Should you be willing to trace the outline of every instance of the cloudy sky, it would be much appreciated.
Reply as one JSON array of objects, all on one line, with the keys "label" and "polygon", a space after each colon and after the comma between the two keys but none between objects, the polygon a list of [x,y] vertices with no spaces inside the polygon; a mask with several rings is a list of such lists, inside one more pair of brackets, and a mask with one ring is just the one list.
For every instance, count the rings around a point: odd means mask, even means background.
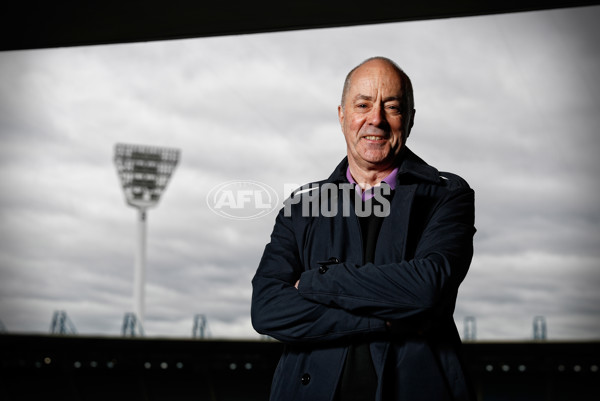
[{"label": "cloudy sky", "polygon": [[119,142],[181,148],[182,159],[158,207],[149,211],[145,327],[147,336],[190,337],[194,314],[205,314],[212,337],[259,338],[250,325],[250,282],[272,228],[274,214],[254,220],[230,220],[212,213],[205,200],[212,187],[231,180],[253,180],[270,185],[283,197],[287,186],[325,178],[344,155],[345,148],[336,112],[344,76],[355,64],[375,54],[394,58],[414,80],[417,116],[408,146],[436,168],[457,173],[469,181],[477,196],[475,255],[470,272],[462,286],[455,316],[460,332],[465,316],[476,316],[478,339],[531,339],[534,316],[545,315],[550,340],[600,338],[600,163],[595,155],[600,146],[600,47],[596,23],[600,16],[600,6],[516,14],[225,37],[0,53],[0,320],[9,332],[48,333],[54,310],[65,310],[81,334],[119,335],[124,314],[133,310],[133,269],[136,211],[126,205],[113,162],[114,145]]}]

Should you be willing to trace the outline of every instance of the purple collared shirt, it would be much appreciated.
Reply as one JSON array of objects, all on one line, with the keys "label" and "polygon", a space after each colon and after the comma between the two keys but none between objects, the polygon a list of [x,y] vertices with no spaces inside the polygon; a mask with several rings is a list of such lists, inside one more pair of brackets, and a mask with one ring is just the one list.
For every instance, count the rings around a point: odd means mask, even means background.
[{"label": "purple collared shirt", "polygon": [[[356,182],[352,176],[348,166],[346,173],[347,178],[350,183],[355,184],[355,190],[361,194],[363,202],[374,197],[374,193],[372,187],[363,192],[362,189]],[[397,166],[389,175],[385,177],[382,181],[386,183],[390,186],[391,190],[394,190],[396,185],[396,177],[398,170]]]}]

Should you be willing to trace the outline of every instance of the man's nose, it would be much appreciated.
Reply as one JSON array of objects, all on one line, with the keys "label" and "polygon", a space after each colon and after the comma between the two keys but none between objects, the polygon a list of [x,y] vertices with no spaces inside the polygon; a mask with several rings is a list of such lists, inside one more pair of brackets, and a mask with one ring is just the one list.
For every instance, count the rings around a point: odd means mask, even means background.
[{"label": "man's nose", "polygon": [[369,117],[369,124],[375,126],[379,127],[380,126],[387,123],[384,112],[384,107],[381,105],[375,104],[371,110]]}]

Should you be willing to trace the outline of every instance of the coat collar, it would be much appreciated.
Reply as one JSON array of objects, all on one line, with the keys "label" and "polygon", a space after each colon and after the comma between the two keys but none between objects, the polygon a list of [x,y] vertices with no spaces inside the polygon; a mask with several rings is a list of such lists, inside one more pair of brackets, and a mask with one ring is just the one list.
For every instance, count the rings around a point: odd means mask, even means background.
[{"label": "coat collar", "polygon": [[[429,165],[423,160],[415,154],[408,148],[405,146],[400,156],[399,168],[397,176],[397,183],[400,184],[409,176],[421,181],[426,181],[434,183],[440,183],[440,177],[437,169]],[[346,172],[348,165],[347,155],[338,165],[327,180],[329,182],[346,182]]]}]

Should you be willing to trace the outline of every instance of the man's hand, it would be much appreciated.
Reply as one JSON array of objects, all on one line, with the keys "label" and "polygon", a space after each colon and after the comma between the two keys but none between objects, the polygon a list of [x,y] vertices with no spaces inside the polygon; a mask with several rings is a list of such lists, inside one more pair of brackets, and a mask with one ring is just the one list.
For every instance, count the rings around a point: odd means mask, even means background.
[{"label": "man's hand", "polygon": [[294,286],[297,290],[299,285],[299,280],[297,280]]}]

